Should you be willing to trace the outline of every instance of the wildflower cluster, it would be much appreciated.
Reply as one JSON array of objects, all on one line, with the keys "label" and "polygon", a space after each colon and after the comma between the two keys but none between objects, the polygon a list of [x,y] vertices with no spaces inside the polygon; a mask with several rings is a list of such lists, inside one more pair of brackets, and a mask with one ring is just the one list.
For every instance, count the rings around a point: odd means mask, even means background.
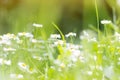
[{"label": "wildflower cluster", "polygon": [[[99,36],[101,40],[99,40],[97,35],[94,31],[88,30],[84,30],[81,34],[80,36],[79,43],[75,44],[73,40],[72,42],[67,41],[67,39],[72,39],[76,37],[76,33],[71,32],[67,34],[64,36],[66,40],[63,40],[61,34],[51,34],[49,38],[47,40],[43,40],[40,36],[40,38],[34,37],[37,35],[30,32],[21,32],[15,35],[16,34],[9,34],[11,33],[5,34],[0,36],[0,75],[1,79],[2,79],[11,80],[58,80],[105,80],[109,79],[110,80],[119,80],[120,78],[119,76],[120,72],[119,68],[120,68],[120,39],[120,33],[118,32],[113,33],[112,35],[108,37],[102,34]],[[34,23],[33,25],[36,29],[38,28],[42,29],[43,25]],[[107,24],[112,23],[110,22],[104,21],[100,23]],[[6,75],[8,78],[6,79]]]}]

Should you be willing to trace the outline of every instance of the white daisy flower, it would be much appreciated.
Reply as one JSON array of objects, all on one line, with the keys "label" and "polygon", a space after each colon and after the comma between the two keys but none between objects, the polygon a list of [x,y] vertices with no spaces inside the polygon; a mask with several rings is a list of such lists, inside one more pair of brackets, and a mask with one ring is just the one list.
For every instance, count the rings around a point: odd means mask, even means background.
[{"label": "white daisy flower", "polygon": [[54,39],[61,38],[60,34],[51,34],[50,37],[52,39]]},{"label": "white daisy flower", "polygon": [[73,36],[76,36],[76,33],[71,32],[65,35],[67,37]]},{"label": "white daisy flower", "polygon": [[33,34],[26,32],[21,32],[17,34],[19,35],[17,36],[21,36],[19,37],[24,36],[28,38],[33,38]]},{"label": "white daisy flower", "polygon": [[33,23],[34,28],[35,27],[42,28],[44,26],[41,24]]},{"label": "white daisy flower", "polygon": [[103,20],[102,19],[101,24],[110,24],[112,22],[109,20]]},{"label": "white daisy flower", "polygon": [[22,62],[19,62],[18,65],[21,69],[25,70],[29,70],[28,69],[29,66]]}]

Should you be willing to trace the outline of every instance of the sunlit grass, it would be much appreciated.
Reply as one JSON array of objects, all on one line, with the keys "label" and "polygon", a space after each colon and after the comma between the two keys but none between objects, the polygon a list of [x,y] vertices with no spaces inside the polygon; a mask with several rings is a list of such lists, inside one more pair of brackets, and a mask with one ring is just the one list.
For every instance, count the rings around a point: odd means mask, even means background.
[{"label": "sunlit grass", "polygon": [[[75,44],[74,40],[76,39],[76,33],[71,32],[67,34],[63,35],[62,32],[59,34],[51,34],[49,38],[46,41],[42,35],[38,35],[37,29],[38,30],[42,30],[43,25],[39,24],[33,24],[33,32],[20,32],[16,34],[9,34],[11,33],[5,34],[0,36],[0,74],[1,80],[119,80],[120,78],[119,76],[120,72],[119,67],[120,69],[120,46],[119,48],[120,42],[120,33],[118,32],[113,28],[117,27],[113,25],[111,21],[107,20],[104,20],[100,22],[104,25],[105,31],[101,32],[100,33],[99,39],[98,40],[98,36],[95,31],[91,30],[83,30],[78,41],[79,43]],[[59,29],[54,23],[54,26]]]}]

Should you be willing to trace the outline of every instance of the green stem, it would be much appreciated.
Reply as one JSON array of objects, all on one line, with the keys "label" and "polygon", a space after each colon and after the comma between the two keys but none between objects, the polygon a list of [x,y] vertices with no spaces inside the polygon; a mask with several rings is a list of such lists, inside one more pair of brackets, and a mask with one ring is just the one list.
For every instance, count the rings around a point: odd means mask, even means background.
[{"label": "green stem", "polygon": [[97,21],[98,34],[98,41],[100,39],[100,35],[99,28],[99,16],[98,11],[97,0],[95,0],[95,8]]}]

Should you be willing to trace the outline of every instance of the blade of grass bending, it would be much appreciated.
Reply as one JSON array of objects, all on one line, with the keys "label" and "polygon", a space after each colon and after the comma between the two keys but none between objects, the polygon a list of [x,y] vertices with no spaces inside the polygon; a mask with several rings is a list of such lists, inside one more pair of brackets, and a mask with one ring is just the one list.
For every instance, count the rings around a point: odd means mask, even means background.
[{"label": "blade of grass bending", "polygon": [[95,8],[96,14],[97,22],[98,34],[98,41],[100,39],[99,26],[99,16],[98,11],[97,0],[95,0]]},{"label": "blade of grass bending", "polygon": [[62,40],[65,41],[65,38],[63,34],[57,25],[53,22],[52,21],[53,26],[58,30],[62,37]]}]

